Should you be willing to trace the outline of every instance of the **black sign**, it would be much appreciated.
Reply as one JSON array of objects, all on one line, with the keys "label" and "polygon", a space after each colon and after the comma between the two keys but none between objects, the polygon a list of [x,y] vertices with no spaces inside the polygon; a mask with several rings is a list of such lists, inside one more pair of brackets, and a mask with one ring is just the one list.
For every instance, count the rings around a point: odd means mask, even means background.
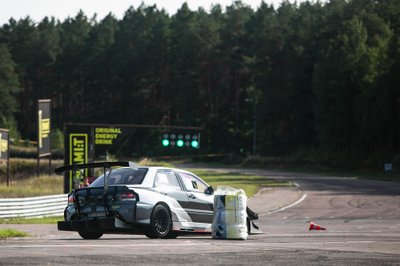
[{"label": "black sign", "polygon": [[0,129],[0,160],[8,160],[9,156],[9,134],[8,130],[2,129]]},{"label": "black sign", "polygon": [[51,140],[50,136],[51,130],[51,106],[51,100],[47,99],[43,100],[38,100],[38,156],[41,157],[51,155]]},{"label": "black sign", "polygon": [[[93,160],[92,152],[93,150],[93,146],[91,142],[92,137],[90,127],[71,125],[66,126],[64,131],[65,135],[64,143],[65,151],[64,161],[65,165],[81,164],[88,163]],[[72,171],[70,171],[65,173],[64,192],[67,193],[74,187],[73,183],[74,179]],[[84,169],[84,177],[88,176],[88,169]]]}]

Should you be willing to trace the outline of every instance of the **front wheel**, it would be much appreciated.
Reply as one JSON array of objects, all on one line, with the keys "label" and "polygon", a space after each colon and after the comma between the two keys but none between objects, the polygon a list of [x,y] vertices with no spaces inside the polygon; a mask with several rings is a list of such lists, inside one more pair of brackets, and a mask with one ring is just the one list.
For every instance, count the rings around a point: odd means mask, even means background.
[{"label": "front wheel", "polygon": [[79,231],[78,234],[84,239],[90,239],[95,240],[93,239],[98,239],[104,234],[96,232],[91,232]]},{"label": "front wheel", "polygon": [[172,238],[176,237],[175,234],[171,231],[172,223],[170,214],[168,210],[165,206],[161,205],[156,205],[158,206],[155,206],[151,215],[150,224],[150,225],[146,233],[146,236],[153,239],[158,238]]}]

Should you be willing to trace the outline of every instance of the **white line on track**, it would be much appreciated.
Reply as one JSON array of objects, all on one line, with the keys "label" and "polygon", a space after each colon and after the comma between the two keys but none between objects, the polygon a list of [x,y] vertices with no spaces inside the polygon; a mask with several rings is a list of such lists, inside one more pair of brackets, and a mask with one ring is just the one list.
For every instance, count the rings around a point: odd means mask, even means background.
[{"label": "white line on track", "polygon": [[306,199],[307,195],[308,194],[303,194],[303,195],[300,199],[293,203],[289,205],[282,207],[278,209],[273,210],[267,213],[266,215],[268,215],[282,211],[288,209],[297,205],[302,202],[302,201]]}]

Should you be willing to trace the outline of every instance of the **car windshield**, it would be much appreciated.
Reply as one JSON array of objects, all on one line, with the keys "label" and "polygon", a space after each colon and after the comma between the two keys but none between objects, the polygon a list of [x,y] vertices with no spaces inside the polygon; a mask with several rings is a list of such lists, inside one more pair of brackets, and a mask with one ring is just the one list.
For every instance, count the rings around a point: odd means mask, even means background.
[{"label": "car windshield", "polygon": [[[139,168],[138,170],[134,170],[130,168],[119,168],[117,169],[113,169],[110,176],[108,184],[110,185],[127,184],[131,185],[134,184],[141,184],[148,170],[147,168]],[[103,186],[104,184],[104,174],[100,176],[94,181],[94,182],[90,184],[90,187],[96,187]]]}]

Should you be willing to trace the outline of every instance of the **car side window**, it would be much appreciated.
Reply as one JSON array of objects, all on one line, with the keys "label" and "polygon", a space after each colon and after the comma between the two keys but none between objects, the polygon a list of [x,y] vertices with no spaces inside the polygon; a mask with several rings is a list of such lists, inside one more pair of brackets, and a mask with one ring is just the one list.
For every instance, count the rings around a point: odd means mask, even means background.
[{"label": "car side window", "polygon": [[195,176],[190,174],[184,173],[179,173],[185,186],[188,191],[204,192],[207,187],[207,185]]},{"label": "car side window", "polygon": [[158,172],[157,172],[154,183],[154,187],[157,188],[162,188],[172,190],[182,190],[182,189],[176,176],[174,173],[175,172],[167,171],[160,171]]}]

